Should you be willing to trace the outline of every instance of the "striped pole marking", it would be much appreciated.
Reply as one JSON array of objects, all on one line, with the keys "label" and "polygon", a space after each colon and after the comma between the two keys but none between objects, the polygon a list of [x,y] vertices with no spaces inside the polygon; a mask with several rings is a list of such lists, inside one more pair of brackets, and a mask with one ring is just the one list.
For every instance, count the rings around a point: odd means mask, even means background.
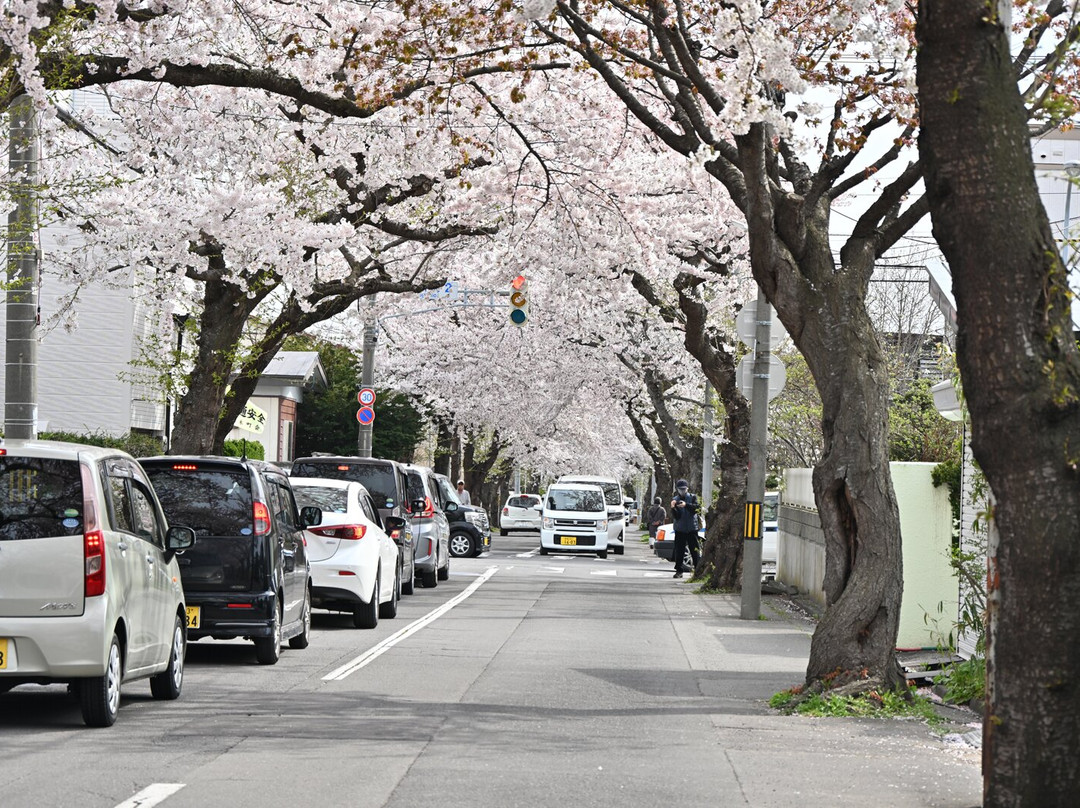
[{"label": "striped pole marking", "polygon": [[762,502],[746,502],[744,526],[744,538],[747,540],[760,540],[762,537]]}]

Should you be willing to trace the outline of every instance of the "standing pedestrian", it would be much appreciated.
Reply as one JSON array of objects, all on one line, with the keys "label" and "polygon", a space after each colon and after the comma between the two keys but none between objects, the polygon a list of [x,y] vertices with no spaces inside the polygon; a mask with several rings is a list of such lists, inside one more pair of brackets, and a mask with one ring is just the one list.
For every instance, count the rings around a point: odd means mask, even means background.
[{"label": "standing pedestrian", "polygon": [[471,497],[469,493],[465,488],[464,480],[459,480],[457,484],[457,495],[462,505],[471,505]]},{"label": "standing pedestrian", "polygon": [[646,523],[648,527],[650,538],[655,540],[658,527],[666,522],[667,518],[667,510],[663,507],[661,498],[657,496],[647,510],[646,515]]},{"label": "standing pedestrian", "polygon": [[693,568],[689,571],[693,574],[700,562],[701,557],[698,541],[698,524],[697,515],[700,507],[696,495],[690,493],[688,482],[684,479],[679,479],[676,483],[676,487],[671,503],[675,536],[674,547],[675,578],[682,578],[684,571],[684,557],[688,549],[692,559]]}]

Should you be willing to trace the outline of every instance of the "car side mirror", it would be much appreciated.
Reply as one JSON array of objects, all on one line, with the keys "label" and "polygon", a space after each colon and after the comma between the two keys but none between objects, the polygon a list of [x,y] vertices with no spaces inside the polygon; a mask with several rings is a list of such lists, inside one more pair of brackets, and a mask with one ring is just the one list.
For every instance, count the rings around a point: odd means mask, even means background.
[{"label": "car side mirror", "polygon": [[538,505],[534,505],[532,509],[538,512],[542,513],[544,507],[540,504],[536,504]]},{"label": "car side mirror", "polygon": [[322,510],[316,506],[303,506],[300,511],[301,523],[305,528],[321,524],[322,518]]},{"label": "car side mirror", "polygon": [[426,506],[426,501],[423,499],[418,499],[411,501],[410,506],[412,511],[421,513],[425,510]]},{"label": "car side mirror", "polygon": [[406,521],[404,518],[396,516],[388,516],[383,520],[386,530],[390,532],[403,530],[406,525]]},{"label": "car side mirror", "polygon": [[170,552],[176,553],[188,549],[194,545],[196,541],[196,536],[195,532],[192,528],[184,526],[177,525],[175,526],[170,526],[166,535],[166,549]]},{"label": "car side mirror", "polygon": [[459,506],[456,502],[448,501],[445,506],[444,512],[451,513],[455,512],[459,510]]}]

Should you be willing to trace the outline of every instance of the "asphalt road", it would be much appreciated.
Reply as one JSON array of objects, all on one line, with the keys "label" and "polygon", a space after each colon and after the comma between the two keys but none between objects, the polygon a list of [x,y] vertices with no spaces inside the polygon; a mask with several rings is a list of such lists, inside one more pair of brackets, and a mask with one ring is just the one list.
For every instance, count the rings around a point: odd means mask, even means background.
[{"label": "asphalt road", "polygon": [[812,627],[766,604],[766,621],[739,621],[737,598],[698,595],[640,542],[630,541],[625,556],[538,556],[533,535],[493,538],[493,551],[478,559],[453,559],[450,580],[402,599],[398,617],[368,631],[353,629],[349,617],[316,611],[311,646],[301,651],[285,648],[277,666],[258,666],[250,643],[206,641],[189,646],[183,696],[175,703],[154,702],[144,681],[126,686],[117,725],[104,731],[83,729],[77,705],[61,687],[17,689],[0,698],[0,806],[106,808],[162,805],[166,808],[301,806],[488,808],[555,806],[897,805],[977,805],[980,785],[976,755],[952,750],[921,724],[792,718],[774,715],[764,702],[770,694],[802,680]]}]

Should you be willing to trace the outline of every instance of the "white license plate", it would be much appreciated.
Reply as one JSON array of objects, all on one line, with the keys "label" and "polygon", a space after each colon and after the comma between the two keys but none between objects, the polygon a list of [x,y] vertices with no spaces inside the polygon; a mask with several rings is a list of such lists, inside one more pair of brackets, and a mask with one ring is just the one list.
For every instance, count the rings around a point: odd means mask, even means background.
[{"label": "white license plate", "polygon": [[186,606],[186,620],[188,629],[198,629],[200,626],[200,607],[196,606]]}]

